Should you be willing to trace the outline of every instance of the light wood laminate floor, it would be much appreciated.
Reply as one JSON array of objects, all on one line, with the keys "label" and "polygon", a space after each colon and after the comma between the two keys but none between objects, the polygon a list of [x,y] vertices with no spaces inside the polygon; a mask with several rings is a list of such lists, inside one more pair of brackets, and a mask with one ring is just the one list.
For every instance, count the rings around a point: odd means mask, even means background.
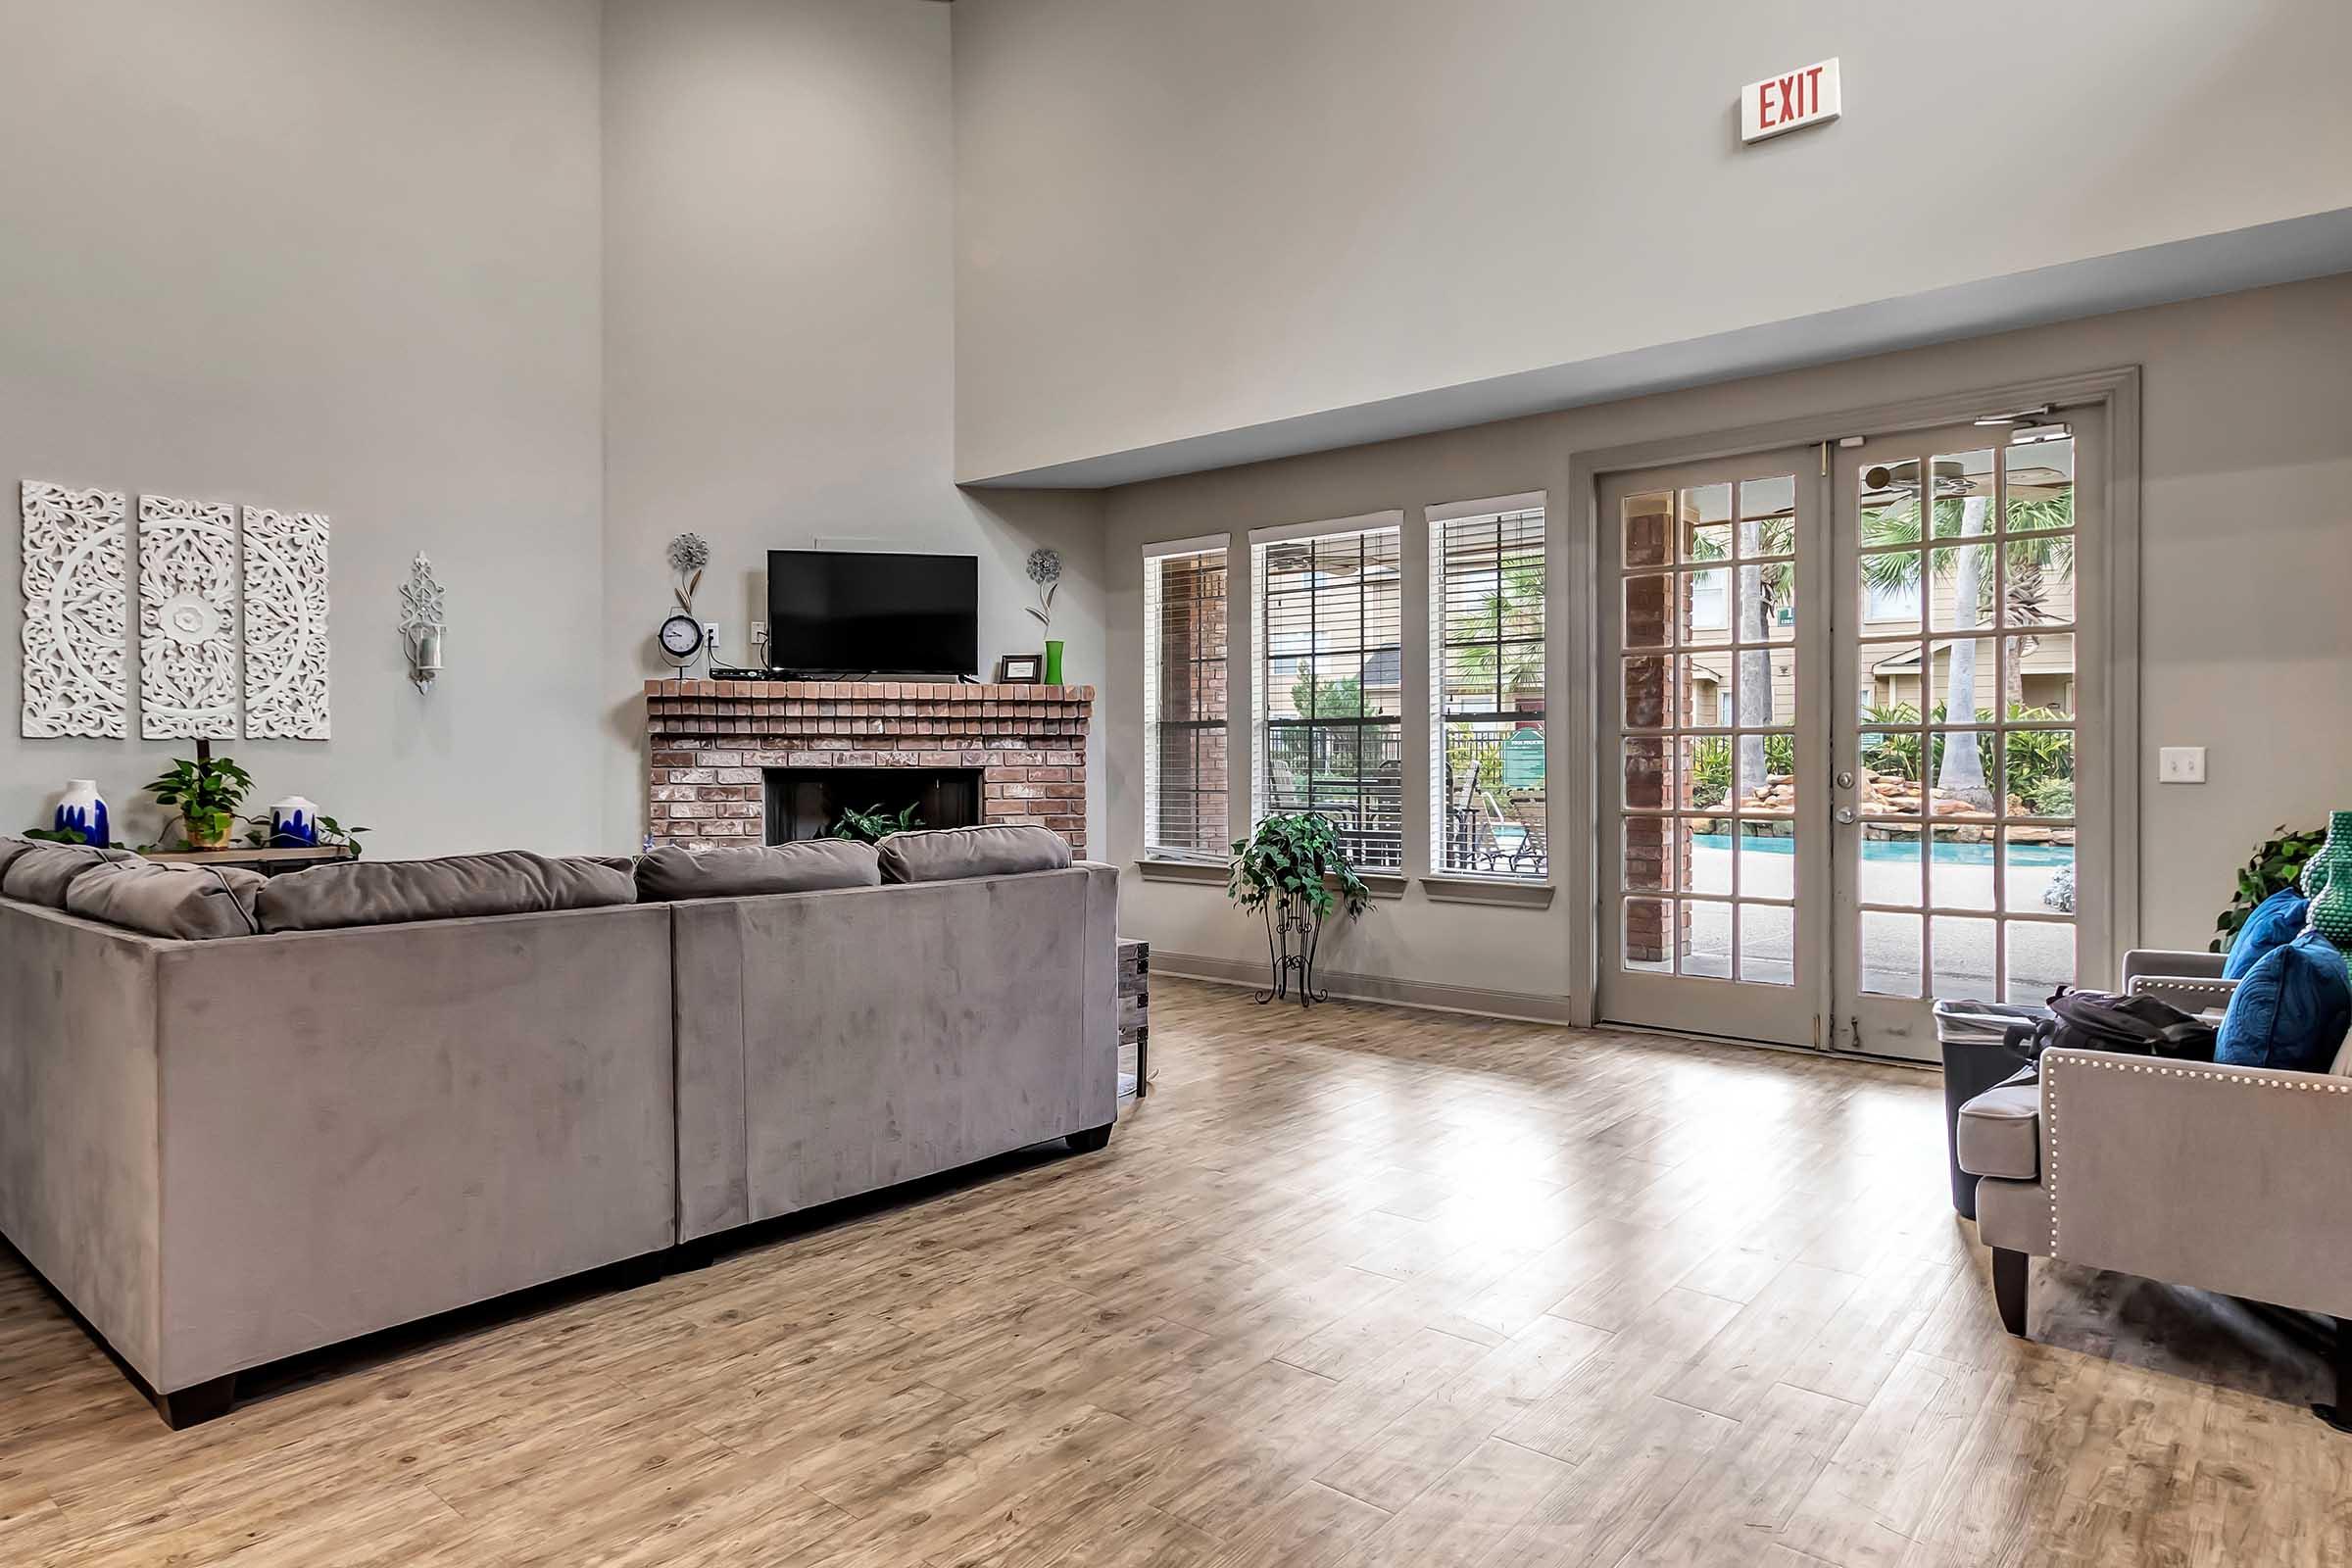
[{"label": "light wood laminate floor", "polygon": [[710,1564],[1309,1568],[1313,1565],[2299,1564],[2348,1560],[2352,1446],[2303,1413],[2319,1362],[2262,1316],[2188,1292],[2037,1264],[2036,1344],[2011,1341],[1994,1319],[1984,1254],[1945,1198],[1937,1083],[1927,1074],[1766,1053],[1336,1004],[1308,1014],[1161,978],[1153,1002],[1155,1089],[1102,1155],[1016,1157],[975,1180],[732,1254],[707,1270],[471,1320],[304,1370],[212,1425],[172,1435],[14,1257],[0,1261],[0,1564],[299,1565]]}]

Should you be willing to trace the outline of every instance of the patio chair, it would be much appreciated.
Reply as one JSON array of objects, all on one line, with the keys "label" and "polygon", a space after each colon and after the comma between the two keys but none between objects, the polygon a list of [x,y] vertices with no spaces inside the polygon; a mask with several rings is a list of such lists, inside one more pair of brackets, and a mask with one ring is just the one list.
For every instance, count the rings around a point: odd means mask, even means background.
[{"label": "patio chair", "polygon": [[1521,874],[1524,865],[1540,871],[1544,861],[1540,832],[1532,831],[1526,821],[1517,815],[1515,801],[1513,811],[1508,815],[1490,791],[1482,796],[1488,813],[1486,827],[1490,847],[1485,855],[1485,869],[1494,870],[1498,862],[1506,862],[1511,874]]}]

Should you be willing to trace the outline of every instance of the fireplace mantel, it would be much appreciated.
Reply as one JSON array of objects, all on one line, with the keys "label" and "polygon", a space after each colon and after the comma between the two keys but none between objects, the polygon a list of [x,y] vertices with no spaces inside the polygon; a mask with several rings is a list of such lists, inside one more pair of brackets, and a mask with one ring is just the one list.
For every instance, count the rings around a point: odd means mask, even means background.
[{"label": "fireplace mantel", "polygon": [[656,843],[765,843],[765,774],[770,768],[980,768],[984,821],[1047,826],[1085,853],[1086,740],[1095,689],[1091,687],[916,682],[648,680],[644,686],[650,753],[649,822]]}]

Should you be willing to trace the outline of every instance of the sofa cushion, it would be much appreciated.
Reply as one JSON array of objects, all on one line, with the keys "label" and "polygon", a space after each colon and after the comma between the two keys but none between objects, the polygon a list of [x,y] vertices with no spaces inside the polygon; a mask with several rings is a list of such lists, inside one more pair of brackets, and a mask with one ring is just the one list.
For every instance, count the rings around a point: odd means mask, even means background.
[{"label": "sofa cushion", "polygon": [[33,847],[36,842],[14,835],[0,835],[0,877],[4,877],[7,868],[17,857]]},{"label": "sofa cushion", "polygon": [[2038,1083],[2010,1081],[1984,1092],[1961,1106],[1957,1130],[1957,1157],[1962,1169],[1970,1174],[2030,1181],[2037,1177],[2038,1126],[2040,1092]]},{"label": "sofa cushion", "polygon": [[2249,970],[2231,995],[2217,1040],[2215,1060],[2223,1064],[2316,1072],[2330,1068],[2352,1023],[2352,981],[2344,956],[2317,931],[2307,931],[2294,940],[2273,950]]},{"label": "sofa cushion", "polygon": [[65,907],[73,914],[161,937],[182,940],[205,940],[254,934],[261,930],[254,913],[254,900],[267,879],[257,871],[236,867],[207,867],[130,860],[98,865],[74,878],[66,890]]},{"label": "sofa cushion", "polygon": [[2298,938],[2308,921],[2310,900],[2291,887],[2273,894],[2255,909],[2233,939],[2222,970],[2224,979],[2239,980],[2273,951]]},{"label": "sofa cushion", "polygon": [[69,884],[82,873],[100,864],[136,860],[140,858],[126,850],[35,842],[9,860],[4,873],[0,873],[0,896],[63,910]]},{"label": "sofa cushion", "polygon": [[256,898],[256,910],[264,932],[285,932],[581,908],[635,903],[635,887],[627,873],[589,859],[549,858],[526,852],[514,851],[412,861],[353,861],[325,865],[270,879]]},{"label": "sofa cushion", "polygon": [[890,834],[880,841],[878,852],[883,880],[894,883],[919,883],[1059,869],[1072,865],[1073,854],[1066,841],[1049,829],[1024,825],[998,825]]},{"label": "sofa cushion", "polygon": [[697,851],[674,845],[658,848],[642,858],[635,872],[639,899],[658,902],[807,892],[826,889],[878,886],[882,880],[876,848],[870,844],[832,839],[818,839],[772,846],[758,845],[722,847]]}]

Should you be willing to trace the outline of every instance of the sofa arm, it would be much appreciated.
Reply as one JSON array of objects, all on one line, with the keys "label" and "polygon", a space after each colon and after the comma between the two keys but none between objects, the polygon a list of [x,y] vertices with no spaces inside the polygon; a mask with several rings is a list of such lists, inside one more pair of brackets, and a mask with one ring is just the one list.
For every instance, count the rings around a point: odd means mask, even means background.
[{"label": "sofa arm", "polygon": [[2352,1220],[2342,1200],[2352,1174],[2352,1078],[2064,1050],[2042,1057],[2042,1184],[2049,1194],[2051,1252],[2070,1261],[2333,1315],[2352,1316]]},{"label": "sofa arm", "polygon": [[2222,954],[2134,950],[2125,955],[2120,982],[2125,995],[2152,997],[2193,1014],[2226,1005],[2238,982],[2222,978],[2226,958]]}]

